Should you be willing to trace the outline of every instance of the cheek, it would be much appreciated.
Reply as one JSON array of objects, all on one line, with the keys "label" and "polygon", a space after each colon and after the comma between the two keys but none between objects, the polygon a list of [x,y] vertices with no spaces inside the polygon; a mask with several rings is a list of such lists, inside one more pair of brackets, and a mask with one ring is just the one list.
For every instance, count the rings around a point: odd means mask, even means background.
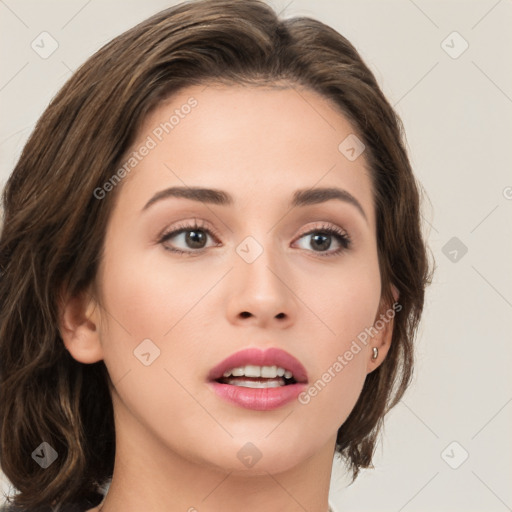
[{"label": "cheek", "polygon": [[[114,383],[128,371],[151,370],[151,374],[167,369],[185,382],[191,375],[177,361],[198,361],[204,348],[204,334],[198,331],[198,326],[203,326],[212,318],[219,318],[219,303],[215,301],[215,311],[204,312],[204,304],[211,303],[209,295],[224,272],[207,266],[201,273],[182,261],[172,267],[164,249],[157,247],[145,251],[134,247],[123,249],[121,241],[110,245],[111,251],[106,253],[100,279],[102,283],[103,325],[101,330],[104,358]],[[158,356],[150,366],[144,368],[137,356],[149,352]],[[162,382],[154,381],[155,389],[162,389]],[[146,372],[142,378],[146,379],[150,372]]]},{"label": "cheek", "polygon": [[[213,285],[215,276],[208,280],[198,282],[186,272],[179,271],[170,273],[165,257],[151,259],[132,251],[122,256],[121,251],[112,251],[106,259],[102,274],[103,292],[103,309],[101,335],[104,353],[104,360],[117,393],[132,414],[139,416],[141,423],[149,422],[166,428],[184,421],[190,427],[190,421],[204,422],[201,411],[180,384],[190,387],[188,380],[192,374],[187,370],[188,362],[198,360],[197,328],[198,324],[195,306]],[[176,411],[187,411],[187,418],[178,420]],[[187,339],[187,344],[178,342]],[[112,261],[119,261],[113,266]]]},{"label": "cheek", "polygon": [[[123,247],[122,241],[113,241],[105,252],[105,257],[98,277],[102,283],[101,300],[102,311],[100,331],[105,361],[114,382],[128,370],[141,366],[141,362],[136,357],[138,346],[152,348],[152,357],[162,351],[164,335],[178,321],[181,310],[173,301],[175,294],[169,292],[170,283],[166,282],[165,277],[157,268],[147,266],[138,252],[128,247]],[[149,344],[146,340],[152,340]]]},{"label": "cheek", "polygon": [[354,406],[360,394],[366,377],[368,352],[371,345],[371,338],[367,333],[374,323],[379,305],[381,289],[380,284],[380,275],[377,259],[365,263],[354,263],[341,268],[338,276],[331,276],[318,284],[324,285],[310,288],[308,305],[322,321],[322,334],[315,335],[315,362],[311,361],[312,374],[309,387],[299,398],[299,402],[306,406],[310,406],[316,411],[315,415],[323,421],[331,419],[332,425],[338,427],[344,422]]},{"label": "cheek", "polygon": [[108,322],[112,324],[114,320],[128,331],[134,339],[152,338],[161,339],[176,325],[199,300],[212,285],[216,276],[211,276],[211,280],[198,278],[195,274],[191,274],[183,267],[178,267],[170,273],[169,264],[164,255],[156,258],[150,254],[163,249],[155,248],[146,255],[133,251],[131,256],[120,256],[116,265],[106,263],[104,274],[104,302],[110,308]]},{"label": "cheek", "polygon": [[338,337],[336,343],[330,342],[318,344],[318,364],[315,371],[311,373],[308,387],[299,395],[298,401],[304,408],[304,413],[308,418],[312,428],[318,431],[328,430],[332,433],[336,432],[345,421],[353,409],[359,397],[366,378],[366,349],[348,336],[342,338]]},{"label": "cheek", "polygon": [[324,277],[318,276],[313,282],[308,278],[307,290],[305,287],[302,293],[306,294],[308,306],[325,325],[324,334],[320,337],[323,341],[323,352],[331,354],[348,349],[353,339],[366,329],[373,325],[379,306],[381,292],[380,275],[377,257],[371,254],[367,254],[364,260],[358,256],[352,256],[340,264],[338,271],[327,273]]}]

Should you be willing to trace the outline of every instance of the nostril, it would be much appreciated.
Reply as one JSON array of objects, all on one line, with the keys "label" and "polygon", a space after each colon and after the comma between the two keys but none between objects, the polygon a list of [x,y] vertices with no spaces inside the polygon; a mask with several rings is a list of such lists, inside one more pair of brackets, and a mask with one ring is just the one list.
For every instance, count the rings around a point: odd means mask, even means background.
[{"label": "nostril", "polygon": [[241,316],[244,318],[250,317],[251,315],[251,313],[245,311],[241,313]]}]

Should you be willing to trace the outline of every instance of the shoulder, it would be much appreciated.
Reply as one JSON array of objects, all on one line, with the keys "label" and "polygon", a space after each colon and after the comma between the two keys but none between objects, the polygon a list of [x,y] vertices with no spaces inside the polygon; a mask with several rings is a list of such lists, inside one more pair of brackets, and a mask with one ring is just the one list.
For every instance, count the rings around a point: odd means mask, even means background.
[{"label": "shoulder", "polygon": [[[95,493],[92,495],[87,497],[87,498],[75,503],[64,504],[59,510],[59,512],[86,512],[90,509],[96,507],[104,499],[104,495],[99,493]],[[53,508],[49,506],[45,507],[31,508],[30,509],[17,506],[13,504],[6,504],[0,507],[0,512],[53,512]]]}]

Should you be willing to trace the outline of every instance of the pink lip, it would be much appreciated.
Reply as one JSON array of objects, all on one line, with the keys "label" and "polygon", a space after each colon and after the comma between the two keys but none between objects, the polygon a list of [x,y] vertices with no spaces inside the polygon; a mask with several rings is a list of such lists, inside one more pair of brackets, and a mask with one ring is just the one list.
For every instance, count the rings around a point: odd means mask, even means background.
[{"label": "pink lip", "polygon": [[233,368],[247,365],[268,366],[278,366],[291,371],[294,377],[297,382],[307,383],[307,373],[303,365],[294,357],[283,350],[275,348],[271,348],[264,350],[254,348],[250,348],[236,352],[221,362],[212,369],[208,376],[208,380],[215,380],[221,378],[224,372]]},{"label": "pink lip", "polygon": [[[263,350],[252,348],[240,351],[230,356],[214,367],[209,373],[208,378],[209,384],[218,396],[231,403],[246,408],[256,410],[271,410],[282,406],[293,400],[307,387],[307,373],[303,365],[295,358],[281,349],[273,348]],[[216,382],[216,380],[222,377],[224,372],[230,369],[249,364],[263,366],[278,366],[292,371],[296,383],[274,388],[257,389],[242,387]]]}]

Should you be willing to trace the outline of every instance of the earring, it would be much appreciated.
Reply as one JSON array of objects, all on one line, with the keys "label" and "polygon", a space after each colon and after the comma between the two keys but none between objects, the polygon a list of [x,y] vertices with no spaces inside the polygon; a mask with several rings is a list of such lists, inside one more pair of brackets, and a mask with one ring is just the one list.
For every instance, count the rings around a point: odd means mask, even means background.
[{"label": "earring", "polygon": [[373,352],[372,359],[374,360],[378,358],[378,348],[374,347],[372,348]]}]

